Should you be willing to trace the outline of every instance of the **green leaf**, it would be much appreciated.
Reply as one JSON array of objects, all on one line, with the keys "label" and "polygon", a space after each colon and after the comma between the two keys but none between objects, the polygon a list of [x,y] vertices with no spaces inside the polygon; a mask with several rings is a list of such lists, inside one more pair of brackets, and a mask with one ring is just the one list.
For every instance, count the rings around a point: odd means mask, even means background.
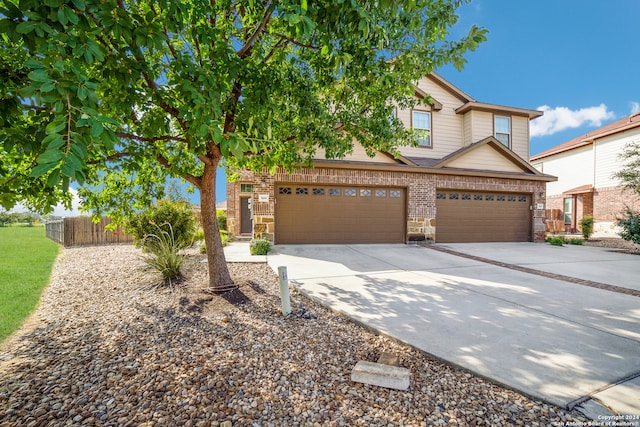
[{"label": "green leaf", "polygon": [[56,164],[63,158],[64,158],[64,154],[60,151],[56,149],[48,149],[37,157],[37,164],[47,164],[51,163]]},{"label": "green leaf", "polygon": [[36,27],[39,23],[32,21],[24,21],[16,26],[16,31],[20,34],[28,34],[32,32]]},{"label": "green leaf", "polygon": [[65,14],[69,22],[70,22],[75,25],[79,23],[79,19],[78,17],[73,9],[68,6],[64,8]]},{"label": "green leaf", "polygon": [[31,71],[28,75],[29,79],[36,82],[47,83],[51,82],[52,80],[46,71],[42,69],[37,69],[33,71]]},{"label": "green leaf", "polygon": [[301,8],[303,11],[307,11],[308,9],[307,0],[301,0]]},{"label": "green leaf", "polygon": [[60,169],[54,169],[49,175],[47,179],[47,186],[51,188],[55,187],[58,183],[60,179]]},{"label": "green leaf", "polygon": [[38,60],[33,59],[29,59],[24,62],[24,64],[27,68],[36,69],[40,69],[44,68],[44,65]]},{"label": "green leaf", "polygon": [[43,175],[50,170],[54,168],[57,164],[58,163],[47,163],[43,164],[39,164],[35,166],[32,170],[30,174],[31,177],[39,177]]},{"label": "green leaf", "polygon": [[103,125],[99,122],[95,120],[92,124],[91,129],[91,135],[93,138],[97,138],[101,136],[104,130],[104,129]]},{"label": "green leaf", "polygon": [[64,117],[62,117],[63,120],[55,120],[50,123],[46,126],[45,131],[48,134],[56,134],[62,131],[67,125],[67,124],[64,120]]},{"label": "green leaf", "polygon": [[68,24],[68,18],[65,12],[66,7],[62,8],[59,8],[57,13],[57,17],[59,22],[64,25]]},{"label": "green leaf", "polygon": [[40,88],[40,91],[43,92],[49,92],[53,90],[56,86],[54,82],[46,82],[48,83],[44,83]]},{"label": "green leaf", "polygon": [[57,133],[50,133],[52,134],[48,134],[43,140],[42,143],[43,145],[47,145],[47,150],[55,150],[61,148],[64,143],[64,141],[61,135]]},{"label": "green leaf", "polygon": [[73,5],[78,9],[82,11],[84,11],[86,7],[85,4],[84,0],[72,0]]},{"label": "green leaf", "polygon": [[68,153],[64,160],[64,164],[69,166],[71,167],[75,170],[81,170],[84,166],[83,162],[73,153]]}]

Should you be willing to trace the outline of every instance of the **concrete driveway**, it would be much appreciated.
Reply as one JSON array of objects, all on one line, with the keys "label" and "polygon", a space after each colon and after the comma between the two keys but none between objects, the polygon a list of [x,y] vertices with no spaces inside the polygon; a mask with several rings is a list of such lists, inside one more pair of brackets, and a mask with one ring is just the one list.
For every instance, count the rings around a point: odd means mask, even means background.
[{"label": "concrete driveway", "polygon": [[[466,257],[417,246],[399,245],[309,245],[275,246],[267,258],[271,267],[287,266],[289,279],[304,293],[357,321],[442,359],[537,398],[568,408],[576,407],[596,420],[598,414],[612,414],[602,409],[606,406],[621,414],[640,415],[640,296],[616,292],[625,288],[638,288],[640,280],[640,256],[617,253],[605,249],[573,246],[557,247],[535,243],[435,245],[446,250],[465,253]],[[608,290],[515,270],[468,258],[468,256],[486,258],[532,269],[574,276],[611,285]]]}]

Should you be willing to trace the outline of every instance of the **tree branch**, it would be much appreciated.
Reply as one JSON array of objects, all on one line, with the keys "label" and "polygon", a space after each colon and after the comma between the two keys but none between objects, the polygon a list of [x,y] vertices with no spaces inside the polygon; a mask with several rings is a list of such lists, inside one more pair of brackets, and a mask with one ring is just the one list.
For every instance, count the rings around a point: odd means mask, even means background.
[{"label": "tree branch", "polygon": [[186,143],[189,141],[185,138],[168,135],[153,137],[145,137],[137,135],[131,133],[121,132],[116,132],[116,136],[121,138],[130,139],[142,142],[149,143],[160,141],[176,141]]},{"label": "tree branch", "polygon": [[131,156],[131,153],[125,152],[119,152],[121,153],[116,153],[108,156],[104,159],[91,161],[87,161],[86,164],[89,165],[94,165],[103,163],[105,161],[109,161],[116,160],[122,158]]},{"label": "tree branch", "polygon": [[269,2],[266,7],[266,11],[260,24],[238,52],[238,56],[241,58],[245,58],[251,54],[251,50],[257,39],[264,30],[268,24],[270,19],[273,12],[273,5]]}]

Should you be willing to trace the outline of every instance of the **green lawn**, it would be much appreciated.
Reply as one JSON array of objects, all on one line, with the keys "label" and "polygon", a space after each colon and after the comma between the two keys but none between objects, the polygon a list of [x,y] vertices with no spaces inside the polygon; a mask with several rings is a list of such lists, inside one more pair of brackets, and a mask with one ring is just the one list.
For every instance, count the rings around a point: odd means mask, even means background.
[{"label": "green lawn", "polygon": [[49,281],[53,263],[59,251],[59,245],[46,238],[44,226],[27,227],[17,226],[10,227],[0,227],[0,343],[4,340],[23,324],[28,315],[32,313],[38,303],[42,291]]}]

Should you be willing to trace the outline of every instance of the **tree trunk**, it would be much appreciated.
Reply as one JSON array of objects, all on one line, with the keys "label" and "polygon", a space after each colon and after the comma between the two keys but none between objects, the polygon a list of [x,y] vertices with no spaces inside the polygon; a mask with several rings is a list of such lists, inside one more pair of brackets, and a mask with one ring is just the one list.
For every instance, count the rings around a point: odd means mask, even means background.
[{"label": "tree trunk", "polygon": [[233,281],[230,276],[227,266],[224,252],[220,236],[216,214],[216,190],[217,160],[211,164],[206,164],[202,178],[200,190],[201,216],[201,220],[205,239],[209,278],[209,290],[215,292],[223,292],[234,288]]}]

